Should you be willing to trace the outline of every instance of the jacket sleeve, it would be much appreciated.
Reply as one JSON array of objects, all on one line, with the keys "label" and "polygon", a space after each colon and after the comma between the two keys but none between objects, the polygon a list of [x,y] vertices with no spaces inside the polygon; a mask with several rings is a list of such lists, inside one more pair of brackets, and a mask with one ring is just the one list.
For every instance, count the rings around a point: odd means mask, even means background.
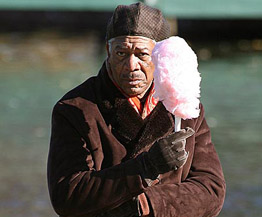
[{"label": "jacket sleeve", "polygon": [[[49,154],[48,161],[48,186],[52,204],[58,215],[63,216],[94,216],[102,212],[113,208],[125,202],[130,200],[135,196],[143,192],[144,188],[141,178],[137,171],[138,171],[136,159],[132,159],[123,163],[101,170],[97,170],[93,159],[93,155],[96,150],[89,150],[87,145],[88,141],[82,138],[81,134],[67,118],[59,109],[59,105],[54,108],[52,119],[52,131]],[[99,157],[103,160],[103,155]]]},{"label": "jacket sleeve", "polygon": [[169,217],[173,216],[180,217],[198,217],[202,216],[209,217],[217,216],[221,209],[224,201],[225,193],[225,183],[220,161],[211,140],[210,131],[208,126],[204,117],[204,111],[201,104],[201,112],[199,118],[196,119],[195,124],[195,144],[193,156],[191,156],[192,162],[188,176],[180,184],[160,184],[147,188],[145,191],[155,217]]}]

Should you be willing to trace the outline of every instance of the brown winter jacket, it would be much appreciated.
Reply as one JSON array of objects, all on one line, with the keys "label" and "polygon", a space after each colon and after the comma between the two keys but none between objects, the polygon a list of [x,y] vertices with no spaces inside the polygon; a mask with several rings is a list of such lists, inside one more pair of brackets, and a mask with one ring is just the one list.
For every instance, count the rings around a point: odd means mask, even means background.
[{"label": "brown winter jacket", "polygon": [[54,107],[52,119],[52,132],[48,163],[48,183],[51,200],[55,210],[60,216],[81,217],[88,217],[95,216],[107,210],[114,208],[140,194],[144,192],[151,208],[151,213],[156,217],[169,217],[173,216],[184,217],[206,217],[217,216],[222,207],[225,194],[225,183],[221,166],[210,136],[210,131],[204,117],[204,112],[202,104],[200,116],[195,119],[182,121],[182,128],[190,127],[195,130],[196,134],[187,139],[186,150],[190,153],[185,165],[176,171],[172,171],[160,176],[161,182],[150,187],[145,184],[138,171],[136,156],[145,151],[158,139],[171,133],[174,128],[173,116],[167,111],[160,101],[151,114],[144,120],[140,117],[124,97],[113,84],[107,74],[104,64],[98,75],[91,78],[65,95]]}]

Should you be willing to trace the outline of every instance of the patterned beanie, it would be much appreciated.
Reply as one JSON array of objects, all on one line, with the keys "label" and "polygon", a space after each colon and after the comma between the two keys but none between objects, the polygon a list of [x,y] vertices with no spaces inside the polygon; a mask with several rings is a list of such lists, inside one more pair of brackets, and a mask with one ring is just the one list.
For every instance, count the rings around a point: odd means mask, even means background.
[{"label": "patterned beanie", "polygon": [[143,36],[149,38],[158,42],[167,38],[170,36],[170,28],[168,23],[163,16],[160,10],[150,7],[140,2],[135,4],[127,5],[120,5],[115,9],[114,13],[109,22],[107,28],[106,40],[108,41],[112,38],[119,36],[123,36],[127,35],[132,36]]}]

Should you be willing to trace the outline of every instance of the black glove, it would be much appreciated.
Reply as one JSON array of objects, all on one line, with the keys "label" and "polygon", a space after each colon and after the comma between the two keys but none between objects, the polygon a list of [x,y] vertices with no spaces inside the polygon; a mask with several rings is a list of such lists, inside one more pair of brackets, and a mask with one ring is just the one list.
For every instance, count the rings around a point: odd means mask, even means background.
[{"label": "black glove", "polygon": [[140,166],[140,171],[143,178],[150,179],[156,179],[159,174],[163,174],[172,170],[176,170],[181,167],[185,164],[188,156],[188,153],[185,151],[186,139],[194,134],[194,130],[190,128],[186,128],[178,132],[173,133],[164,138],[161,139],[154,143],[147,153],[144,153],[138,157],[138,159]]}]

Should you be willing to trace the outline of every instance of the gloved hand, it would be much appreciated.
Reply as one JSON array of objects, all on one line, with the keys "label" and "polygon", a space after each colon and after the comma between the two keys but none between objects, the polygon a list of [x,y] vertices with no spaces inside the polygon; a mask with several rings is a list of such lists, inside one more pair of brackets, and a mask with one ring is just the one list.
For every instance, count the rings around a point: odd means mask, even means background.
[{"label": "gloved hand", "polygon": [[138,157],[142,177],[148,179],[156,179],[159,174],[163,174],[172,170],[176,170],[181,167],[185,164],[189,154],[185,151],[186,139],[194,134],[194,130],[190,128],[186,128],[178,132],[173,133],[164,138],[161,139],[154,143],[147,153],[144,153]]}]

